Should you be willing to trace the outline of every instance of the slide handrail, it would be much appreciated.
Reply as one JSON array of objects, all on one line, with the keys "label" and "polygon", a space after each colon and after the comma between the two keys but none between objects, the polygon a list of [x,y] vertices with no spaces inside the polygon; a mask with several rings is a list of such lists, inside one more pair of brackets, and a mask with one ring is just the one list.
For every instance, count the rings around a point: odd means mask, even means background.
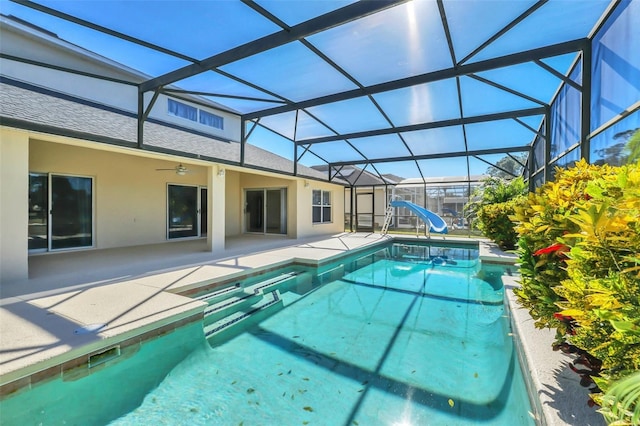
[{"label": "slide handrail", "polygon": [[411,202],[403,200],[394,200],[389,204],[393,207],[403,207],[407,208],[426,223],[428,223],[430,232],[445,234],[448,233],[448,225],[440,216],[433,212]]}]

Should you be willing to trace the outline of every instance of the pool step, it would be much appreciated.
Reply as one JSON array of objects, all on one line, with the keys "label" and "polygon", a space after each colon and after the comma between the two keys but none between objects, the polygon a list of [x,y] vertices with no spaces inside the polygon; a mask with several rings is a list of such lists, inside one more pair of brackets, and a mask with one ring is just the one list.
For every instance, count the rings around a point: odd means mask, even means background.
[{"label": "pool step", "polygon": [[202,296],[198,297],[198,300],[206,301],[209,305],[204,312],[204,322],[205,326],[216,322],[237,312],[243,313],[254,304],[258,302],[263,295],[277,288],[282,290],[282,292],[287,292],[293,287],[297,288],[299,284],[310,280],[311,275],[307,272],[300,273],[298,272],[287,272],[268,279],[259,281],[246,287],[242,287],[240,283],[220,289]]},{"label": "pool step", "polygon": [[[276,311],[284,307],[285,302],[290,303],[315,288],[312,274],[308,271],[291,271],[257,281],[244,287],[240,283],[220,289],[208,294],[198,297],[198,300],[206,301],[209,305],[204,312],[204,332],[210,344],[228,339],[244,330],[249,326],[266,318]],[[282,294],[286,295],[283,299]]]},{"label": "pool step", "polygon": [[204,330],[205,336],[209,341],[224,332],[225,332],[224,340],[230,337],[229,334],[231,328],[235,329],[239,333],[245,328],[241,327],[230,327],[241,324],[248,325],[246,321],[258,321],[270,315],[275,311],[283,308],[283,301],[278,290],[274,290],[261,296],[257,302],[251,305],[248,309],[236,311],[212,323],[205,325]]},{"label": "pool step", "polygon": [[260,300],[262,295],[256,294],[251,294],[241,291],[207,307],[204,312],[204,321],[205,325],[213,323],[238,311],[243,311]]},{"label": "pool step", "polygon": [[240,282],[233,285],[225,287],[198,297],[196,297],[197,300],[204,301],[211,305],[228,298],[238,293],[243,291]]},{"label": "pool step", "polygon": [[262,294],[268,291],[270,287],[275,286],[283,286],[292,280],[296,280],[300,273],[295,271],[278,275],[278,276],[265,280],[259,282],[244,288],[244,291],[250,294]]}]

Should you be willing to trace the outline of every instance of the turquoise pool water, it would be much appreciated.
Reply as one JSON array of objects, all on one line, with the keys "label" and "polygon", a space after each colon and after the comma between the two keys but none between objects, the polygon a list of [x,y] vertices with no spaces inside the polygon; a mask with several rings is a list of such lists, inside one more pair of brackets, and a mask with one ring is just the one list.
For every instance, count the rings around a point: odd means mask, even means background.
[{"label": "turquoise pool water", "polygon": [[[182,424],[200,425],[533,425],[529,402],[503,306],[502,267],[482,267],[477,260],[477,251],[451,247],[397,245],[327,267],[325,273],[311,279],[301,267],[295,280],[283,281],[278,291],[278,307],[267,316],[257,316],[251,321],[241,321],[211,336],[208,344],[201,343],[170,371],[158,386],[139,397],[136,406],[109,410],[112,425]],[[61,419],[70,424],[104,424],[105,415],[92,419],[92,410],[71,418],[57,417],[51,424],[61,424]],[[149,366],[139,365],[140,371],[151,370],[165,351],[156,345],[154,352],[143,355]],[[107,379],[102,385],[105,396],[118,391],[119,387]],[[35,420],[18,424],[49,424],[45,415]],[[137,382],[135,374],[126,382],[130,386]],[[254,278],[247,284],[260,283],[260,278]],[[163,344],[174,346],[171,338]]]},{"label": "turquoise pool water", "polygon": [[96,367],[94,373],[82,378],[60,378],[51,380],[19,393],[0,402],[0,426],[54,425],[104,425],[121,415],[137,408],[142,402],[149,391],[160,384],[166,375],[189,354],[202,349],[202,327],[198,322],[180,329],[172,334],[148,342],[140,346],[138,351],[131,356],[123,355],[116,361],[104,363],[104,368]]}]

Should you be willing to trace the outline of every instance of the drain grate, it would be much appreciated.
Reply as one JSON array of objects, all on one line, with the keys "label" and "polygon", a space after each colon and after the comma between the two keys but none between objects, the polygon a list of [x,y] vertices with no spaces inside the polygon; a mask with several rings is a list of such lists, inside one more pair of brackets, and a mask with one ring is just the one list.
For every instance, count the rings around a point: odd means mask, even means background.
[{"label": "drain grate", "polygon": [[121,352],[120,345],[116,345],[99,353],[89,356],[88,365],[89,369],[99,365],[116,358],[120,356]]}]

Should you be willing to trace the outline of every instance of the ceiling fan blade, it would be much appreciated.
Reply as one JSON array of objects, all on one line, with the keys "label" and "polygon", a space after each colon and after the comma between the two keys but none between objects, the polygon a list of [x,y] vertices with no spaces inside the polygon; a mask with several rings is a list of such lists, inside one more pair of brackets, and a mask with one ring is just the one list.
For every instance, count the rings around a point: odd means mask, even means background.
[{"label": "ceiling fan blade", "polygon": [[192,171],[190,170],[185,166],[181,163],[173,168],[159,168],[154,170],[159,171],[172,171],[181,176],[186,174],[188,173],[192,173]]}]

